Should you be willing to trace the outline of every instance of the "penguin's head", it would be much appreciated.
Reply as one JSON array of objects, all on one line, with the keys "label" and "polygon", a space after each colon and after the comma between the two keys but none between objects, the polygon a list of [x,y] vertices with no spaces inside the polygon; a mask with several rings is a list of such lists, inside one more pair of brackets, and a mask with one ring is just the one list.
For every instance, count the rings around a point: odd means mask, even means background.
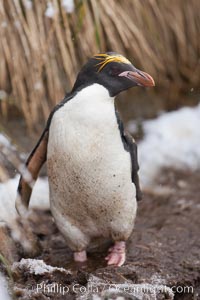
[{"label": "penguin's head", "polygon": [[101,85],[105,87],[108,91],[111,97],[115,96],[121,92],[126,90],[132,87],[137,86],[150,87],[155,85],[153,78],[148,74],[135,68],[130,61],[123,56],[119,54],[112,52],[108,52],[103,54],[98,54],[89,59],[87,63],[83,66],[77,77],[75,84],[72,91],[77,91],[89,85],[96,83]]}]

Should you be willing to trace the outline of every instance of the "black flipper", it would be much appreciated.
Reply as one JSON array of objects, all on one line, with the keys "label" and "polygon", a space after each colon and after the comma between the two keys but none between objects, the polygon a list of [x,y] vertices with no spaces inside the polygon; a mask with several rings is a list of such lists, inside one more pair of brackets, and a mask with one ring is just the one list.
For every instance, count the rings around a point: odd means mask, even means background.
[{"label": "black flipper", "polygon": [[132,171],[131,173],[132,181],[135,185],[136,189],[136,197],[137,201],[143,200],[142,199],[142,193],[140,187],[139,178],[138,174],[139,168],[137,152],[137,146],[135,142],[130,134],[124,131],[124,128],[123,123],[120,118],[119,114],[116,109],[115,111],[117,120],[120,132],[121,137],[125,150],[129,152],[131,157]]},{"label": "black flipper", "polygon": [[130,134],[126,133],[124,133],[124,138],[126,141],[127,145],[129,149],[128,151],[130,152],[132,165],[132,181],[135,185],[136,187],[136,197],[137,201],[143,200],[142,199],[142,193],[140,187],[139,178],[138,174],[139,168],[137,152],[137,145],[133,139]]}]

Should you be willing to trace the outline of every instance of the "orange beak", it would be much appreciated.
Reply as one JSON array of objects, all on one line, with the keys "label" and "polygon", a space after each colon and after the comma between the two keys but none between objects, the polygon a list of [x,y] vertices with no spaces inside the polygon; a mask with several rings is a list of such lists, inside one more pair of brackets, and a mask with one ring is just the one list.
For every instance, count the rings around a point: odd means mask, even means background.
[{"label": "orange beak", "polygon": [[137,69],[134,70],[136,71],[125,71],[119,74],[118,76],[126,77],[127,78],[136,83],[136,85],[146,87],[151,87],[155,86],[155,84],[154,80],[148,73],[141,71]]}]

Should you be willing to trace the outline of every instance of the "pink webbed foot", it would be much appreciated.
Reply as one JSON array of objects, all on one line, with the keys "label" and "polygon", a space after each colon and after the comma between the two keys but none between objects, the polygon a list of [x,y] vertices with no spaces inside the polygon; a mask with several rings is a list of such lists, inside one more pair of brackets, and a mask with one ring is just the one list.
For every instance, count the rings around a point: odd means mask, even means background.
[{"label": "pink webbed foot", "polygon": [[84,251],[76,252],[74,252],[74,261],[77,262],[83,262],[87,261],[87,255],[85,249]]},{"label": "pink webbed foot", "polygon": [[125,247],[125,242],[123,241],[119,241],[121,242],[115,242],[114,246],[109,249],[109,253],[110,252],[106,258],[105,258],[107,261],[107,265],[109,265],[122,266],[124,263],[126,258]]}]

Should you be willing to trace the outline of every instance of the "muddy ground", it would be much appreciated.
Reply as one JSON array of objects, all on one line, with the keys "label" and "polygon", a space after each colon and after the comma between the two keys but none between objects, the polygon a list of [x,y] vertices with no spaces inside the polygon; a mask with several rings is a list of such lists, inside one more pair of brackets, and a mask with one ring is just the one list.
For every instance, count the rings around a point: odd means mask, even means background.
[{"label": "muddy ground", "polygon": [[[89,253],[88,264],[77,265],[72,262],[72,254],[55,225],[49,212],[36,211],[30,216],[32,228],[39,238],[41,247],[40,253],[35,258],[44,260],[48,265],[65,268],[70,271],[68,275],[60,270],[40,275],[31,274],[26,268],[16,268],[13,272],[15,298],[20,300],[37,299],[103,299],[173,299],[173,295],[168,287],[172,288],[174,292],[174,299],[195,300],[200,299],[200,262],[200,172],[163,170],[157,183],[157,187],[145,192],[142,200],[139,205],[135,229],[128,243],[127,261],[123,267],[107,267],[104,258],[107,251],[99,248],[98,251]],[[37,284],[50,285],[56,284],[52,292],[44,289],[37,290]],[[63,287],[66,287],[66,294],[62,295]],[[134,287],[140,290],[133,291]],[[142,287],[146,289],[141,291]]]}]

